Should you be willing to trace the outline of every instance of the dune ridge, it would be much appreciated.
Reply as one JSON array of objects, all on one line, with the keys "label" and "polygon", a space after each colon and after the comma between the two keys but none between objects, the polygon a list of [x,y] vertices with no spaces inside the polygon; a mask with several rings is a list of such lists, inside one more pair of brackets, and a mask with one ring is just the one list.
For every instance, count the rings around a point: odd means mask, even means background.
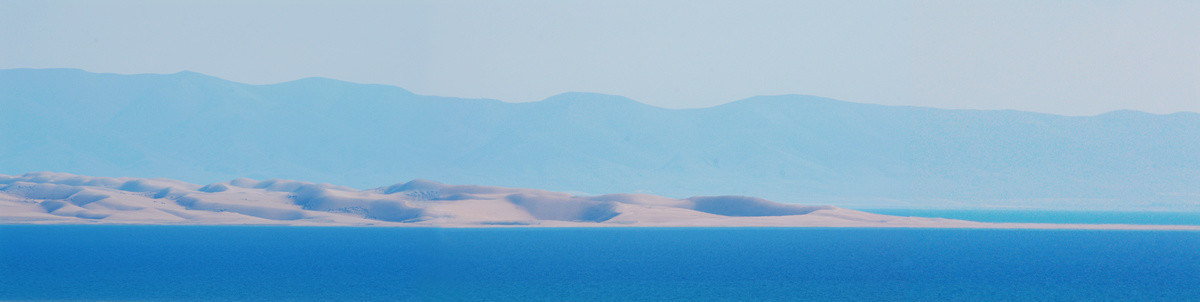
[{"label": "dune ridge", "polygon": [[390,186],[361,190],[337,185],[278,179],[256,180],[241,178],[225,182],[201,185],[167,179],[93,177],[63,173],[38,172],[12,176],[0,175],[0,224],[120,224],[374,226],[471,227],[516,226],[573,227],[627,226],[632,227],[909,227],[934,228],[1137,229],[1200,230],[1200,226],[1051,224],[1013,223],[987,223],[947,219],[881,215],[829,206],[811,206],[782,203],[747,196],[705,196],[677,199],[645,194],[617,194],[586,196],[532,189],[468,185],[451,185],[420,179]]}]

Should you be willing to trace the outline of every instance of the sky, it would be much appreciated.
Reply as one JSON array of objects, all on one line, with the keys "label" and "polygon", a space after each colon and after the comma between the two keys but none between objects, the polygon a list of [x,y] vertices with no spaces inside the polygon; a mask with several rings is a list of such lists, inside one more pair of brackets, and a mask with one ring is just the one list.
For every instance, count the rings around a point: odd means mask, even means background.
[{"label": "sky", "polygon": [[24,1],[0,0],[0,68],[75,68],[104,73],[174,73],[185,69],[244,83],[268,84],[316,76],[355,82],[396,85],[420,94],[495,99],[512,102],[536,101],[563,92],[580,91],[620,95],[667,109],[708,107],[757,95],[806,94],[864,103],[974,109],[1010,109],[1084,116],[1127,108],[1155,113],[1200,112],[1200,17],[1200,1],[619,1]]}]

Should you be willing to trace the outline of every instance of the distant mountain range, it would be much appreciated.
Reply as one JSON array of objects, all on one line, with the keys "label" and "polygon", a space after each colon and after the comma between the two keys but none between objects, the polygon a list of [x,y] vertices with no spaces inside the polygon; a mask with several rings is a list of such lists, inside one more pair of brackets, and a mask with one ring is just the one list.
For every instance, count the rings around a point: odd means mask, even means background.
[{"label": "distant mountain range", "polygon": [[786,202],[851,206],[1025,206],[1050,208],[1143,209],[1200,209],[1200,113],[1158,115],[1126,110],[1082,118],[1014,111],[952,110],[860,104],[802,95],[760,96],[709,108],[672,110],[645,105],[621,96],[569,92],[537,102],[519,103],[418,95],[397,87],[312,78],[270,85],[246,85],[196,73],[124,75],[91,73],[72,69],[0,69],[0,175],[52,170],[89,175],[172,178],[197,183],[210,183],[238,177],[299,179],[369,188],[419,178],[450,182],[534,188],[595,194],[644,192],[679,198],[697,195],[750,195]]}]

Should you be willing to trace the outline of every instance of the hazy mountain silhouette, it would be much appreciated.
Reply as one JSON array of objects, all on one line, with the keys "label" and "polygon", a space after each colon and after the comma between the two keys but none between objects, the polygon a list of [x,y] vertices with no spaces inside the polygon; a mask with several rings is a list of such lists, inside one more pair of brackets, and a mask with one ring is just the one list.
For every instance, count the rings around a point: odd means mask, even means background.
[{"label": "hazy mountain silhouette", "polygon": [[1159,115],[1130,111],[1075,117],[1014,111],[952,110],[860,104],[802,95],[755,97],[709,108],[672,110],[650,106],[619,96],[569,92],[537,102],[521,103],[417,95],[401,88],[312,78],[271,85],[247,85],[191,72],[136,75],[99,74],[70,69],[0,69],[0,173],[17,174],[34,171],[54,171],[103,176],[164,177],[205,184],[237,177],[301,179],[367,188],[417,178],[450,182],[600,193],[646,192],[675,197],[698,195],[751,195],[779,201],[847,205],[891,203],[895,205],[956,203],[1159,208],[1200,208],[1200,113]]}]

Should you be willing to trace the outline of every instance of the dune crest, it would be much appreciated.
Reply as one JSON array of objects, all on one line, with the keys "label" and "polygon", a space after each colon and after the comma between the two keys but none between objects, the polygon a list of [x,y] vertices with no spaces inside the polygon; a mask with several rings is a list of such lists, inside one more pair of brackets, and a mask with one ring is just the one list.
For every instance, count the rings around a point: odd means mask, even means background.
[{"label": "dune crest", "polygon": [[335,185],[276,179],[259,181],[241,178],[221,183],[199,185],[167,179],[112,178],[83,176],[64,173],[39,172],[13,176],[0,175],[0,224],[137,224],[224,225],[412,226],[441,227],[526,226],[574,227],[630,226],[697,227],[749,226],[770,227],[925,227],[948,228],[1089,228],[1112,229],[1200,229],[1196,226],[1083,225],[987,223],[947,219],[889,216],[827,206],[810,206],[782,203],[746,196],[706,196],[677,199],[645,194],[619,194],[583,196],[541,190],[470,185],[449,185],[427,180],[420,180],[367,190],[361,190]]}]

